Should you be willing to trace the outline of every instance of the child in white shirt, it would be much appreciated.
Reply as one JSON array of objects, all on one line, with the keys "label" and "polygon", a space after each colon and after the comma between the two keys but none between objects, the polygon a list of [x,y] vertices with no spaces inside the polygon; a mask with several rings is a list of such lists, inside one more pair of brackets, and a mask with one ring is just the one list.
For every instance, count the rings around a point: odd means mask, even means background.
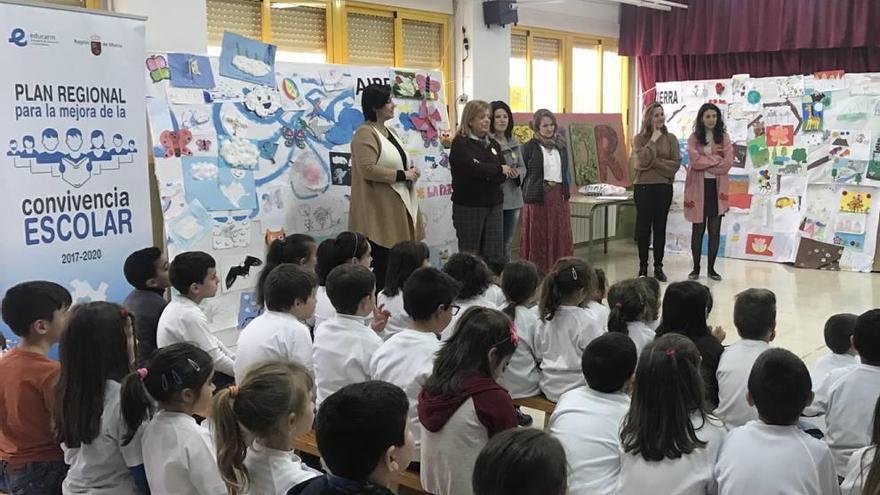
[{"label": "child in white shirt", "polygon": [[456,281],[441,271],[431,267],[418,268],[411,274],[403,288],[403,300],[405,308],[412,319],[410,327],[395,334],[381,345],[373,355],[370,367],[371,379],[389,382],[405,390],[410,405],[409,414],[410,429],[413,433],[416,447],[414,458],[420,456],[421,432],[418,416],[418,397],[426,381],[432,372],[435,357],[441,346],[439,335],[452,318],[452,302],[458,293],[458,285]]},{"label": "child in white shirt", "polygon": [[540,371],[535,353],[535,335],[540,321],[534,305],[538,295],[537,290],[540,282],[536,265],[527,261],[515,261],[507,264],[502,275],[502,288],[509,303],[503,310],[515,323],[519,340],[517,348],[499,383],[507,389],[513,399],[537,396],[540,392]]},{"label": "child in white shirt", "polygon": [[317,276],[299,266],[289,263],[278,265],[266,278],[264,291],[267,310],[252,321],[241,333],[238,340],[235,368],[235,376],[242,379],[248,369],[257,363],[270,360],[286,362],[298,362],[313,371],[311,335],[308,328],[303,322],[313,317],[316,303]]},{"label": "child in white shirt", "polygon": [[502,284],[503,273],[506,263],[504,258],[493,256],[487,256],[484,260],[491,273],[491,282],[487,290],[485,295],[488,300],[493,303],[496,308],[500,309],[507,305],[507,300],[503,291]]},{"label": "child in white shirt", "polygon": [[880,442],[880,399],[877,400],[874,410],[871,437],[871,444],[854,452],[849,461],[845,478],[840,487],[842,495],[855,495],[876,493],[880,486],[880,458],[876,454],[877,448]]},{"label": "child in white shirt", "polygon": [[641,354],[642,349],[655,338],[655,333],[645,320],[648,313],[648,297],[643,283],[638,279],[628,279],[613,285],[608,292],[608,300],[611,310],[608,321],[608,332],[617,332],[626,335],[632,340],[636,347],[637,354]]},{"label": "child in white shirt", "polygon": [[384,287],[377,297],[377,305],[391,314],[383,336],[386,340],[393,335],[401,331],[412,327],[412,319],[404,309],[403,294],[404,284],[413,272],[422,267],[430,265],[430,252],[428,246],[422,242],[416,241],[403,241],[392,247],[389,253]]},{"label": "child in white shirt", "polygon": [[608,318],[611,310],[609,306],[603,303],[606,297],[607,287],[607,278],[605,272],[600,268],[595,269],[596,288],[594,296],[588,299],[585,305],[587,309],[594,313],[597,320],[603,325],[603,329],[607,331]]},{"label": "child in white shirt", "polygon": [[703,406],[705,393],[700,372],[700,353],[690,339],[679,334],[670,333],[656,339],[644,349],[637,366],[630,409],[623,421],[621,431],[621,467],[617,488],[618,495],[643,495],[648,493],[686,495],[715,494],[716,486],[713,469],[727,432],[722,422],[708,413]]},{"label": "child in white shirt", "polygon": [[832,315],[826,322],[823,330],[824,340],[831,353],[821,357],[817,360],[810,373],[813,386],[815,391],[828,373],[836,369],[859,364],[858,353],[852,344],[852,337],[858,315],[847,313]]},{"label": "child in white shirt", "polygon": [[[358,264],[346,263],[333,269],[327,277],[327,292],[338,314],[316,327],[313,351],[318,407],[330,395],[346,385],[370,380],[370,362],[374,353],[384,342],[379,335],[387,322],[387,314],[377,313],[375,303],[375,276],[370,270]],[[370,315],[375,316],[371,324],[366,323]]]},{"label": "child in white shirt", "polygon": [[650,277],[639,277],[638,280],[642,283],[646,290],[647,297],[647,312],[645,320],[650,328],[656,331],[660,324],[660,316],[662,304],[661,293],[661,288],[659,283],[656,278]]},{"label": "child in white shirt", "polygon": [[535,348],[542,372],[540,387],[546,397],[553,402],[557,401],[562,393],[585,384],[581,366],[581,356],[588,343],[603,333],[604,325],[596,319],[595,314],[583,307],[583,303],[595,290],[595,274],[592,268],[583,260],[571,257],[558,260],[553,270],[544,280],[539,310],[541,319],[535,342]]},{"label": "child in white shirt", "polygon": [[748,403],[746,399],[749,374],[755,361],[761,353],[770,348],[769,343],[773,341],[776,335],[776,300],[774,292],[764,289],[756,289],[752,288],[737,294],[734,309],[734,323],[742,340],[727,347],[721,357],[716,374],[719,386],[719,404],[715,412],[729,428],[741,426],[752,420],[758,419],[758,414],[754,407]]},{"label": "child in white shirt", "polygon": [[812,399],[809,373],[805,365],[796,355],[784,349],[770,349],[761,354],[755,362],[748,380],[748,401],[756,407],[760,418],[733,430],[726,439],[714,469],[720,495],[758,494],[803,495],[826,495],[840,492],[830,451],[825,443],[809,435],[799,428],[798,423],[801,412]]},{"label": "child in white shirt", "polygon": [[442,332],[441,339],[445,341],[450,339],[454,335],[459,317],[470,307],[484,307],[492,309],[499,309],[487,295],[487,290],[491,286],[492,274],[484,261],[476,255],[469,253],[461,252],[452,255],[444,266],[443,271],[457,281],[461,285],[458,297],[453,304],[459,308],[454,314],[451,322]]},{"label": "child in white shirt", "polygon": [[476,460],[473,481],[474,495],[535,495],[542,494],[561,495],[571,493],[567,489],[567,477],[568,463],[565,450],[558,440],[543,431],[531,428],[521,428],[504,431],[493,437],[482,450]]},{"label": "child in white shirt", "polygon": [[834,370],[828,374],[819,386],[814,403],[806,409],[805,415],[825,414],[827,429],[825,439],[832,451],[838,476],[844,476],[850,458],[855,451],[871,444],[871,413],[880,393],[880,309],[873,309],[862,314],[857,319],[853,336],[853,344],[861,358],[861,364]]},{"label": "child in white shirt", "polygon": [[[193,415],[209,416],[213,390],[213,360],[205,351],[188,343],[177,343],[159,349],[147,368],[141,368],[124,379],[122,403],[127,404],[122,414],[130,432],[136,431],[145,421],[141,442],[146,477],[152,493],[168,495],[226,495],[228,490],[219,473],[210,431],[196,423]],[[154,404],[158,406],[158,412],[154,411]]]},{"label": "child in white shirt", "polygon": [[217,275],[215,260],[209,254],[202,252],[185,252],[177,255],[171,263],[169,273],[172,285],[179,293],[164,309],[157,326],[157,344],[160,349],[175,343],[191,342],[211,356],[215,373],[215,384],[221,388],[234,383],[234,366],[235,354],[226,347],[210,330],[206,315],[199,306],[203,300],[216,296],[219,282]]},{"label": "child in white shirt", "polygon": [[373,259],[369,240],[365,235],[355,232],[346,231],[339,234],[334,238],[324,240],[317,248],[315,269],[319,280],[319,286],[316,296],[317,302],[315,312],[314,328],[316,329],[320,324],[336,315],[336,311],[327,293],[326,282],[329,273],[338,266],[349,263],[360,265],[369,269]]},{"label": "child in white shirt", "polygon": [[267,361],[252,367],[240,380],[240,384],[220,392],[214,400],[212,415],[219,470],[231,494],[248,493],[266,495],[286,495],[287,491],[297,484],[322,474],[306,466],[293,451],[294,439],[310,431],[314,418],[314,385],[309,371],[303,365],[293,362]]},{"label": "child in white shirt", "polygon": [[637,358],[635,346],[630,339],[619,333],[607,333],[598,337],[587,345],[582,358],[582,367],[587,385],[570,390],[562,395],[550,419],[549,432],[563,444],[570,467],[568,489],[571,495],[611,495],[615,493],[620,466],[619,430],[622,418],[627,414],[630,406],[629,390],[631,389]]},{"label": "child in white shirt", "polygon": [[141,449],[141,428],[136,428],[129,432],[122,417],[120,402],[121,380],[133,370],[134,354],[133,316],[121,306],[106,302],[91,302],[73,306],[60,346],[61,366],[60,395],[56,403],[55,428],[65,455],[65,463],[71,466],[61,488],[64,494],[123,495],[148,493]]}]

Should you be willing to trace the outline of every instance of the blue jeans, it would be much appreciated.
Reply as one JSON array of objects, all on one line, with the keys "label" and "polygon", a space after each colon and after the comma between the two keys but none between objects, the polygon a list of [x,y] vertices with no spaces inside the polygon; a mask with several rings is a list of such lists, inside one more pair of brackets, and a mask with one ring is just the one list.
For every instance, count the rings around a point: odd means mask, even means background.
[{"label": "blue jeans", "polygon": [[512,242],[519,220],[521,208],[503,210],[503,253],[506,260],[511,261]]},{"label": "blue jeans", "polygon": [[69,467],[62,461],[40,462],[27,463],[21,468],[11,469],[5,461],[0,461],[0,490],[8,492],[12,495],[60,495],[62,491],[62,483],[66,476]]}]

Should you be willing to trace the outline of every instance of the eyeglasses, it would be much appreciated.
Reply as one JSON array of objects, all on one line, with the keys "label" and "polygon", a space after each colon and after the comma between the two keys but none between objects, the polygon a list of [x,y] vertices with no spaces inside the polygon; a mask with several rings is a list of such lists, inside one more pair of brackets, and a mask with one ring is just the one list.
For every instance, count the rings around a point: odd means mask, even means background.
[{"label": "eyeglasses", "polygon": [[453,316],[457,315],[461,308],[460,306],[452,304],[453,305],[443,305],[441,306],[445,309],[451,310],[451,312]]}]

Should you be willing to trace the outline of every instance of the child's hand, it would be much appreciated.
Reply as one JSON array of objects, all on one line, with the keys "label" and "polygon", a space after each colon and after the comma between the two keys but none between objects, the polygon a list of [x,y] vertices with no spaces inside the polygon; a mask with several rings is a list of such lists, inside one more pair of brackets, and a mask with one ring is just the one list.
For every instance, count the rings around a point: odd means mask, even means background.
[{"label": "child's hand", "polygon": [[371,324],[371,328],[377,333],[382,333],[384,330],[388,322],[390,316],[390,312],[384,309],[384,305],[381,305],[373,309],[373,319]]},{"label": "child's hand", "polygon": [[719,343],[723,343],[723,342],[726,337],[726,333],[721,326],[715,326],[711,331],[712,336],[716,338],[719,342]]}]

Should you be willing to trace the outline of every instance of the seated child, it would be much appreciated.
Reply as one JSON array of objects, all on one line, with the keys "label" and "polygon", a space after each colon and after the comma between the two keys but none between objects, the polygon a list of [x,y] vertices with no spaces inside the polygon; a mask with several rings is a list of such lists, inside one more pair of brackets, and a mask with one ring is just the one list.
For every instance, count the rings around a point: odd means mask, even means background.
[{"label": "seated child", "polygon": [[405,310],[403,300],[403,287],[410,275],[419,268],[430,265],[430,254],[428,246],[422,242],[416,241],[403,241],[392,247],[388,256],[388,265],[386,269],[386,278],[384,287],[377,297],[377,304],[390,314],[383,337],[387,339],[393,335],[412,326],[412,320]]},{"label": "seated child", "polygon": [[604,304],[607,290],[607,278],[605,272],[600,268],[595,268],[596,289],[593,296],[587,299],[585,307],[594,313],[597,320],[603,324],[603,328],[607,329],[608,318],[610,311],[610,307]]},{"label": "seated child", "polygon": [[491,282],[485,294],[486,298],[494,304],[496,308],[501,308],[505,306],[507,302],[501,286],[503,273],[506,263],[504,258],[496,256],[486,256],[484,260],[491,273]]},{"label": "seated child", "polygon": [[137,346],[137,360],[139,366],[148,362],[157,349],[157,329],[159,320],[164,309],[168,303],[165,297],[165,292],[171,285],[169,274],[169,263],[166,256],[159,248],[151,247],[133,252],[126,260],[123,269],[127,281],[135,288],[126,298],[123,304],[134,315]]},{"label": "seated child", "polygon": [[608,294],[608,300],[611,310],[608,321],[608,332],[617,332],[628,336],[636,346],[637,355],[641,353],[642,349],[655,338],[655,331],[648,325],[649,321],[648,295],[643,283],[638,279],[628,279],[613,285]]},{"label": "seated child", "polygon": [[785,349],[770,349],[763,352],[754,363],[748,379],[748,401],[757,408],[759,419],[731,431],[720,452],[715,468],[719,494],[726,495],[769,493],[809,495],[838,494],[838,483],[830,450],[824,442],[812,437],[799,428],[798,423],[802,411],[812,399],[809,373],[805,365],[796,355]]},{"label": "seated child", "polygon": [[318,477],[302,483],[289,490],[287,495],[340,495],[351,494],[394,495],[389,488],[397,475],[407,469],[413,456],[414,442],[407,418],[409,406],[406,395],[400,388],[386,382],[370,381],[347,385],[328,397],[318,411],[315,427],[317,443],[323,461],[332,474]]},{"label": "seated child", "polygon": [[318,246],[316,256],[316,271],[319,281],[319,286],[316,297],[317,301],[315,316],[314,328],[318,327],[321,323],[335,315],[335,309],[327,294],[326,283],[329,273],[335,268],[343,264],[354,263],[369,269],[372,262],[371,246],[369,240],[365,235],[355,232],[345,232],[339,234],[334,238],[326,239]]},{"label": "seated child", "polygon": [[506,389],[514,399],[536,396],[540,393],[540,371],[535,354],[535,335],[540,321],[535,304],[538,296],[539,279],[536,264],[526,261],[516,261],[507,264],[502,275],[502,288],[508,303],[502,311],[515,323],[519,340],[517,348],[500,381],[501,385]]},{"label": "seated child", "polygon": [[587,384],[563,393],[551,417],[549,432],[563,444],[570,467],[568,486],[572,493],[611,495],[615,493],[620,466],[620,447],[619,432],[621,421],[630,408],[630,391],[637,360],[635,344],[621,333],[607,333],[598,337],[587,345],[582,358],[582,368]]},{"label": "seated child", "polygon": [[508,430],[497,435],[490,440],[479,455],[476,461],[472,485],[475,495],[564,495],[568,493],[566,482],[567,461],[565,451],[557,439],[538,429],[524,428]]},{"label": "seated child", "polygon": [[464,252],[460,252],[452,255],[442,269],[460,284],[459,296],[453,304],[459,309],[453,309],[453,319],[441,335],[443,341],[450,339],[456,330],[456,323],[466,310],[471,307],[482,307],[497,309],[493,301],[489,299],[487,292],[492,280],[492,274],[484,261],[476,255]]},{"label": "seated child", "polygon": [[820,384],[827,374],[836,369],[859,364],[858,353],[852,345],[852,338],[856,321],[859,316],[849,313],[832,315],[826,322],[824,328],[824,340],[831,353],[824,355],[817,360],[810,374],[814,390]]},{"label": "seated child", "polygon": [[639,277],[638,280],[645,286],[648,297],[647,303],[648,311],[646,318],[648,325],[651,329],[656,331],[660,324],[660,316],[662,300],[661,299],[661,289],[660,284],[655,277]]},{"label": "seated child", "polygon": [[746,399],[748,380],[753,364],[760,354],[769,348],[776,335],[776,298],[774,293],[766,289],[753,289],[745,290],[736,296],[734,310],[734,322],[741,340],[727,347],[721,357],[717,371],[719,390],[719,405],[715,412],[725,423],[730,428],[741,426],[752,420],[758,419],[758,413]]}]

